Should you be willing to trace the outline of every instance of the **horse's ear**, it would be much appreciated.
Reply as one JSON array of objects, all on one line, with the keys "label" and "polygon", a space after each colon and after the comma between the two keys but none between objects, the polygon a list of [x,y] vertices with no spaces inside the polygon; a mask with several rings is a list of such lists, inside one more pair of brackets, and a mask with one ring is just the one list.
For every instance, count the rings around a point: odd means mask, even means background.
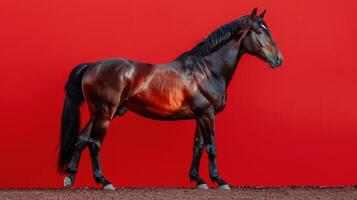
[{"label": "horse's ear", "polygon": [[251,13],[250,18],[251,20],[255,20],[257,13],[257,8],[254,8],[252,12]]},{"label": "horse's ear", "polygon": [[258,16],[263,19],[266,12],[266,9]]}]

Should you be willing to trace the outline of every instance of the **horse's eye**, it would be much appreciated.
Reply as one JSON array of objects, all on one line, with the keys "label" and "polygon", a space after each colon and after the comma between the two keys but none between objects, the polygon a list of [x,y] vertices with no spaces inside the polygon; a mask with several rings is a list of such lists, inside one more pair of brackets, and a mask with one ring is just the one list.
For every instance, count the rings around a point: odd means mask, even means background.
[{"label": "horse's eye", "polygon": [[261,35],[263,33],[259,30],[256,31],[257,35]]}]

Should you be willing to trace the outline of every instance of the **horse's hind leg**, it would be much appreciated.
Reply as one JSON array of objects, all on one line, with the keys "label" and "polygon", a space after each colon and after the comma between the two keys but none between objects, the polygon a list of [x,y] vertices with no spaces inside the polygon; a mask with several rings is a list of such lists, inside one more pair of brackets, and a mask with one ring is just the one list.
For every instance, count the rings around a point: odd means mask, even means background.
[{"label": "horse's hind leg", "polygon": [[92,116],[91,118],[93,125],[89,140],[88,141],[88,146],[90,153],[93,172],[94,178],[96,182],[102,184],[104,189],[114,190],[115,189],[113,185],[103,176],[103,174],[100,163],[99,155],[101,147],[103,143],[104,138],[111,119],[112,119],[115,113],[116,109],[116,107],[112,106],[104,106],[106,107],[105,111],[108,113],[104,114],[96,114],[96,116]]},{"label": "horse's hind leg", "polygon": [[64,186],[67,188],[73,186],[78,168],[78,165],[80,160],[81,154],[84,148],[86,147],[89,136],[91,131],[92,125],[92,124],[90,121],[81,132],[75,145],[75,149],[70,162],[69,163],[66,169],[66,173],[69,175],[64,178]]}]

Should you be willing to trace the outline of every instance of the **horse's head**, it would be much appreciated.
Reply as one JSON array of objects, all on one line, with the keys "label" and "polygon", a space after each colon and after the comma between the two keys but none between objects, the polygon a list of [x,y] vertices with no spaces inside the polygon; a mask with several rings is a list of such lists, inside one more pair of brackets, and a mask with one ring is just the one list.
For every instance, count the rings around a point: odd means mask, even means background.
[{"label": "horse's head", "polygon": [[256,56],[262,60],[268,63],[272,68],[276,68],[281,66],[283,59],[282,55],[278,47],[275,43],[267,26],[263,19],[266,11],[265,9],[258,17],[257,14],[257,7],[252,11],[251,15],[247,16],[247,31],[246,35],[242,41],[244,49],[250,54]]}]

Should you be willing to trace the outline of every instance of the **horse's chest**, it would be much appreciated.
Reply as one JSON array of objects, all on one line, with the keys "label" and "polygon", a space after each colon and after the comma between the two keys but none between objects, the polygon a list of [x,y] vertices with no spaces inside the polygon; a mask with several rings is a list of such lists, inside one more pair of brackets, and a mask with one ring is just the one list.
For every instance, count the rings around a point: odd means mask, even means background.
[{"label": "horse's chest", "polygon": [[221,93],[223,94],[217,93],[211,93],[205,96],[205,97],[210,107],[213,107],[216,112],[217,113],[223,111],[224,108],[226,104],[226,93]]},{"label": "horse's chest", "polygon": [[215,106],[216,113],[223,111],[224,108],[226,104],[226,93],[223,94],[225,95],[220,96],[220,97],[217,104]]},{"label": "horse's chest", "polygon": [[[226,90],[225,83],[222,81],[217,81],[209,80],[204,84],[200,84],[199,89],[200,96],[206,100],[209,105],[210,106],[214,108],[216,112],[219,112],[223,110],[225,106],[226,102]],[[207,106],[203,104],[202,106]],[[201,101],[196,101],[199,102]],[[201,105],[196,105],[199,106]]]}]

